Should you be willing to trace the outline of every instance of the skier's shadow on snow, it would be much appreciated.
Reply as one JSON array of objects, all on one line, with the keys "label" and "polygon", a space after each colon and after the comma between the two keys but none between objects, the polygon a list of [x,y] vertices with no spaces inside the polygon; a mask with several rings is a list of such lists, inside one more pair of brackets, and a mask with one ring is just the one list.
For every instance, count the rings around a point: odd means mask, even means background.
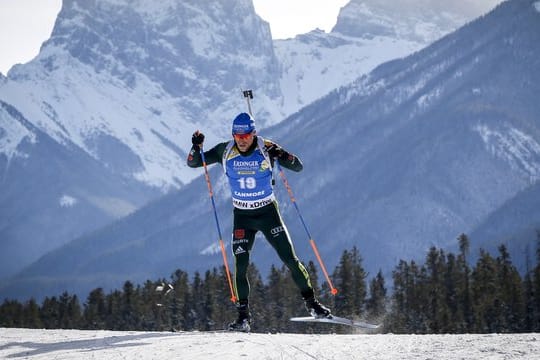
[{"label": "skier's shadow on snow", "polygon": [[151,338],[174,336],[174,334],[158,333],[145,333],[143,334],[124,335],[114,336],[108,336],[97,338],[81,340],[63,341],[47,343],[29,342],[13,342],[0,346],[0,350],[4,350],[13,347],[18,347],[27,348],[18,353],[9,355],[6,358],[16,358],[33,356],[50,353],[58,351],[75,350],[82,352],[92,351],[116,348],[139,346],[150,344],[143,341],[143,340]]}]

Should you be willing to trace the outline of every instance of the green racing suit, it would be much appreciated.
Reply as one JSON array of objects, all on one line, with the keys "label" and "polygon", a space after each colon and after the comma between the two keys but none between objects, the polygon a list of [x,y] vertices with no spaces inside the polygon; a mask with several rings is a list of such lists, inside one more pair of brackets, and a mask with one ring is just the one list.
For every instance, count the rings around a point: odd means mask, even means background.
[{"label": "green racing suit", "polygon": [[[234,285],[238,301],[247,301],[249,296],[249,284],[247,276],[247,271],[250,259],[250,253],[254,243],[256,232],[261,231],[267,240],[276,251],[279,257],[289,269],[293,279],[303,296],[313,293],[309,275],[305,267],[297,257],[290,236],[279,211],[277,201],[274,199],[266,205],[252,209],[234,207],[233,214],[233,230],[232,249],[235,267]],[[259,146],[256,136],[252,145],[246,152],[240,152],[236,146],[225,142],[220,143],[204,153],[207,165],[219,162],[224,165],[224,155],[232,146],[238,153],[240,159],[248,158]],[[279,158],[270,158],[272,167],[276,160],[283,167],[299,173],[303,168],[301,161],[294,155],[280,148],[281,152]],[[199,167],[204,166],[198,145],[193,145],[188,157],[187,164],[191,167]],[[263,151],[272,146],[278,145],[268,140],[264,140],[265,149],[260,149]]]}]

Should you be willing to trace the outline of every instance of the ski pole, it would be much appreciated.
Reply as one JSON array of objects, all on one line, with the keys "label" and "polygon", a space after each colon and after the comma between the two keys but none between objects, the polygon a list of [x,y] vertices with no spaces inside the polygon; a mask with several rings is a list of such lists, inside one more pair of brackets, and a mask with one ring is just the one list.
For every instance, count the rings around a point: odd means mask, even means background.
[{"label": "ski pole", "polygon": [[[327,281],[333,295],[336,295],[338,291],[333,285],[331,281],[325,266],[320,255],[316,245],[308,229],[302,216],[291,189],[286,178],[284,173],[279,163],[279,160],[276,159],[275,163],[277,166],[279,173],[284,183],[291,200],[298,214],[306,232],[310,240],[310,244],[314,252]],[[253,99],[253,95],[252,90],[244,90],[243,95],[247,102],[249,113],[252,117],[252,111],[250,101],[250,99]],[[272,186],[275,183],[274,178],[274,171],[272,171]]]},{"label": "ski pole", "polygon": [[211,183],[207,166],[202,145],[200,145],[200,152],[205,174],[205,178],[206,180],[213,209],[214,215],[219,237],[219,242],[226,271],[227,278],[232,302],[236,304],[236,297],[234,292],[230,273],[228,263],[228,261],[222,236],[221,229],[219,224],[215,202]]},{"label": "ski pole", "polygon": [[[252,110],[251,106],[250,99],[253,99],[253,94],[252,90],[242,90],[244,98],[245,98],[247,103],[249,115],[253,118]],[[275,173],[272,168],[272,186],[276,185],[275,184]]]},{"label": "ski pole", "polygon": [[250,101],[249,99],[253,99],[253,94],[252,90],[243,90],[243,94],[244,98],[246,98],[247,103],[248,107],[248,111],[250,115],[251,116],[253,117]]},{"label": "ski pole", "polygon": [[297,212],[310,241],[310,244],[314,252],[327,281],[333,295],[336,295],[338,291],[333,285],[331,281],[325,266],[320,255],[314,240],[309,231],[304,220],[296,201],[291,188],[280,165],[278,160],[276,160],[278,171],[281,177],[286,188],[290,198]]}]

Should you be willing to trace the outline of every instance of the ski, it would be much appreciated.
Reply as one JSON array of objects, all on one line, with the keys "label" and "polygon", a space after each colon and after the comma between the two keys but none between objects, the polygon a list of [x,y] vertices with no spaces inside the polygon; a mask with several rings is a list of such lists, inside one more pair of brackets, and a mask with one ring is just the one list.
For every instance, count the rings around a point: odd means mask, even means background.
[{"label": "ski", "polygon": [[359,328],[366,329],[377,329],[380,325],[373,324],[341,317],[330,315],[329,317],[317,318],[311,316],[301,317],[294,317],[290,318],[290,321],[301,322],[307,322],[328,323],[346,325]]}]

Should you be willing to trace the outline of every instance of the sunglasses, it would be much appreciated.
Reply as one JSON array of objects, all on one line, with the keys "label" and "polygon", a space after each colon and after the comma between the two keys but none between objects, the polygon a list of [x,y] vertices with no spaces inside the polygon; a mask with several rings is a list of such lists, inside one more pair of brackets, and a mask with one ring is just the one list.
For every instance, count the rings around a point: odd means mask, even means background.
[{"label": "sunglasses", "polygon": [[233,136],[235,139],[244,140],[248,139],[253,136],[253,133],[248,133],[244,134],[234,134]]}]

